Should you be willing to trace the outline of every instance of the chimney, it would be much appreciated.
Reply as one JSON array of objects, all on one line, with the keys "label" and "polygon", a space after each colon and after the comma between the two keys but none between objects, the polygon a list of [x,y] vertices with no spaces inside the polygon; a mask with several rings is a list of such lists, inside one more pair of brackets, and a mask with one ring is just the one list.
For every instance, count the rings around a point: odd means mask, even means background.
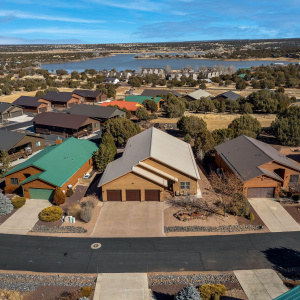
[{"label": "chimney", "polygon": [[56,140],[56,145],[58,145],[62,143],[62,139],[58,137]]}]

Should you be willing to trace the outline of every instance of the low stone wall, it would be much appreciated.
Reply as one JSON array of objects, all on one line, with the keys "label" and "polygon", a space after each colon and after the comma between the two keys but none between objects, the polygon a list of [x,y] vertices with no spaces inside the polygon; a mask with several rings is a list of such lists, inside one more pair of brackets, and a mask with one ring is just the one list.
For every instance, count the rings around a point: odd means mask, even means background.
[{"label": "low stone wall", "polygon": [[168,227],[166,226],[164,227],[164,231],[165,233],[178,232],[234,232],[251,231],[255,231],[262,230],[264,226],[260,225],[224,225],[222,226],[215,226],[217,227],[209,226],[172,226]]},{"label": "low stone wall", "polygon": [[35,225],[30,232],[34,232],[53,233],[86,233],[87,231],[85,228],[77,226],[68,226],[54,227],[50,227],[43,225]]}]

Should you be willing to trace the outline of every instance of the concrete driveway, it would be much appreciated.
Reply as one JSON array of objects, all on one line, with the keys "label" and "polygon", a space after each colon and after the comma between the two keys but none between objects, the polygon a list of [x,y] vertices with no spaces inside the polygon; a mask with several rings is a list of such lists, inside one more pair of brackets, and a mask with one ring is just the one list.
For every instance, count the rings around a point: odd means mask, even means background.
[{"label": "concrete driveway", "polygon": [[105,202],[102,207],[96,223],[94,230],[90,236],[93,237],[160,237],[164,236],[163,223],[163,211],[165,208],[165,203],[161,202]]},{"label": "concrete driveway", "polygon": [[248,200],[259,216],[271,232],[277,232],[296,231],[300,231],[300,226],[292,217],[281,205],[281,204],[274,199],[270,198],[253,198]]},{"label": "concrete driveway", "polygon": [[30,231],[35,224],[38,220],[38,215],[42,209],[43,209],[52,205],[49,201],[45,200],[30,199],[26,201],[25,205],[17,210],[12,216],[7,219],[4,223],[0,225],[0,233],[9,234],[21,234],[25,235],[29,231]]},{"label": "concrete driveway", "polygon": [[288,290],[274,270],[270,269],[260,269],[256,270],[245,270],[233,271],[242,287],[249,300],[271,300],[279,296],[288,291]]}]

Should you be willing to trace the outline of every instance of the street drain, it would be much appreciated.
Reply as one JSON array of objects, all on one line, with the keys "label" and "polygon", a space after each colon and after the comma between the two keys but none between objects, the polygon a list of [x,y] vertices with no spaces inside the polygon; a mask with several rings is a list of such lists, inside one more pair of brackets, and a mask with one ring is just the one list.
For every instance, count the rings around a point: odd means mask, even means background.
[{"label": "street drain", "polygon": [[94,243],[91,245],[91,249],[95,250],[101,248],[101,244],[99,243]]}]

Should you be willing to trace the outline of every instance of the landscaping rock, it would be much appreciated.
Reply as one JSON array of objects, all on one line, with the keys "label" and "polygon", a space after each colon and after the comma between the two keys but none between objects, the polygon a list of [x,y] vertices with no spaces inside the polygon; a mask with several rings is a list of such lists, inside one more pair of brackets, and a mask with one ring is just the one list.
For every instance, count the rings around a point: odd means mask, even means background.
[{"label": "landscaping rock", "polygon": [[22,292],[26,292],[33,291],[39,286],[58,286],[79,287],[92,286],[95,284],[97,277],[95,276],[91,277],[87,277],[76,275],[69,275],[65,276],[59,275],[30,275],[26,274],[4,273],[0,273],[0,289],[12,290],[16,290]]},{"label": "landscaping rock", "polygon": [[43,225],[35,225],[30,232],[34,232],[53,233],[86,233],[87,231],[85,228],[77,226],[66,226],[54,227],[50,227]]},{"label": "landscaping rock", "polygon": [[165,226],[164,228],[164,232],[166,233],[175,232],[236,232],[249,231],[253,231],[262,230],[264,226],[260,225],[223,225],[221,226],[215,226],[217,227],[211,226],[168,226],[170,227]]},{"label": "landscaping rock", "polygon": [[149,287],[157,285],[165,285],[182,284],[186,286],[186,285],[190,284],[196,286],[202,285],[205,284],[216,284],[233,283],[237,283],[238,281],[234,274],[227,273],[223,273],[221,274],[216,275],[208,274],[203,274],[181,275],[159,275],[153,276],[149,275],[148,277]]}]

